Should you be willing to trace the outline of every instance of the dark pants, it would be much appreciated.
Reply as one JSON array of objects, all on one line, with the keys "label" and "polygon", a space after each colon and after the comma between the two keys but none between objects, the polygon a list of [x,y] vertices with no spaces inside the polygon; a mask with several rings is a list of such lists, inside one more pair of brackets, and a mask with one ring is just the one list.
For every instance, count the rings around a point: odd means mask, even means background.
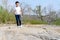
[{"label": "dark pants", "polygon": [[19,15],[15,15],[17,26],[21,26],[21,16]]}]

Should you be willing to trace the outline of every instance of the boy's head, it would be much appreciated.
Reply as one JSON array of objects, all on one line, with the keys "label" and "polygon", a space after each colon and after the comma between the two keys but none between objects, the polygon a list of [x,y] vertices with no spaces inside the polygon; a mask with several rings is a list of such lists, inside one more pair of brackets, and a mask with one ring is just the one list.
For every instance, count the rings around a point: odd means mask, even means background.
[{"label": "boy's head", "polygon": [[19,1],[16,1],[15,3],[17,8],[19,5]]}]

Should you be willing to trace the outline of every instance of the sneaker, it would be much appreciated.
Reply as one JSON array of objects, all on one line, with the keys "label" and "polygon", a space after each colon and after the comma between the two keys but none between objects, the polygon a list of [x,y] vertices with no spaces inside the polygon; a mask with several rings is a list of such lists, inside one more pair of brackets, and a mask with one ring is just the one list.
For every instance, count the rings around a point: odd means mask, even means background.
[{"label": "sneaker", "polygon": [[22,25],[19,27],[24,27]]},{"label": "sneaker", "polygon": [[20,28],[22,28],[22,24],[21,26],[17,26]]}]

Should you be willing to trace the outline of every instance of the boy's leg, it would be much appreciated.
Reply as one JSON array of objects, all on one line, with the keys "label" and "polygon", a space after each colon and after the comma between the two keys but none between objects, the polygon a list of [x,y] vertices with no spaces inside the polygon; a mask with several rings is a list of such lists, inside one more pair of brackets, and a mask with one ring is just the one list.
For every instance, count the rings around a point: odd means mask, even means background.
[{"label": "boy's leg", "polygon": [[19,14],[19,23],[21,27],[21,16]]},{"label": "boy's leg", "polygon": [[18,15],[15,15],[17,26],[19,26],[19,24]]}]

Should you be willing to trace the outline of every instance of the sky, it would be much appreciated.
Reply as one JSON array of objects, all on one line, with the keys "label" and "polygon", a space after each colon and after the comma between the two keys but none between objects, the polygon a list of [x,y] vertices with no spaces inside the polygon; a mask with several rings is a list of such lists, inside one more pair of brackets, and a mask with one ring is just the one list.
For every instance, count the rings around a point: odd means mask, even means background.
[{"label": "sky", "polygon": [[[19,1],[19,2],[24,4],[28,4],[33,8],[37,7],[35,6],[37,5],[41,5],[42,8],[45,7],[53,6],[51,7],[56,10],[60,9],[60,0],[10,0],[8,1],[9,5],[12,5],[13,6],[15,2],[15,1]],[[0,4],[2,4],[1,0],[0,0]]]}]

